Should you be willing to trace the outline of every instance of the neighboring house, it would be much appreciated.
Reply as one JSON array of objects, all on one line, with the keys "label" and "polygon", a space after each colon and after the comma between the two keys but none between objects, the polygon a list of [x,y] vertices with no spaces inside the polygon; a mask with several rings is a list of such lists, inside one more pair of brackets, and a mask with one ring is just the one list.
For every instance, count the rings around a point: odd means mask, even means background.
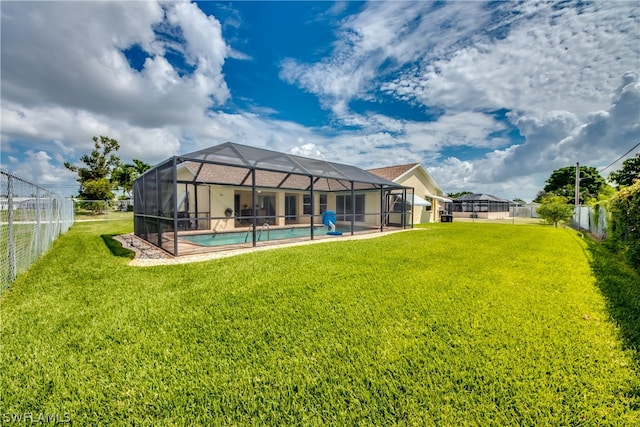
[{"label": "neighboring house", "polygon": [[[14,211],[21,209],[31,210],[51,208],[51,203],[56,203],[56,201],[50,197],[39,197],[34,196],[30,197],[12,197],[12,207]],[[6,211],[9,209],[8,202],[8,197],[0,199],[0,211]]]},{"label": "neighboring house", "polygon": [[414,188],[414,194],[412,203],[413,223],[420,223],[435,222],[440,220],[440,212],[446,210],[445,205],[452,200],[444,196],[444,192],[426,170],[420,163],[412,163],[368,170],[369,172],[400,185]]},{"label": "neighboring house", "polygon": [[489,194],[465,194],[453,200],[451,204],[451,210],[454,218],[473,218],[496,219],[501,219],[510,217],[510,207],[516,204],[509,200],[500,198]]}]

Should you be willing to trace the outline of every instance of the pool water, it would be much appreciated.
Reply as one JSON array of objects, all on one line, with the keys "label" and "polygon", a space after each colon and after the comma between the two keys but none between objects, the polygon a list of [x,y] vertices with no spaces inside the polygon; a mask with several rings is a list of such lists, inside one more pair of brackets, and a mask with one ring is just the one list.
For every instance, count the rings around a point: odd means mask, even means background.
[{"label": "pool water", "polygon": [[[182,236],[183,239],[195,244],[203,246],[216,246],[232,244],[240,244],[252,242],[252,233],[246,231],[234,232]],[[300,238],[305,237],[310,238],[310,228],[306,227],[293,227],[291,228],[264,230],[259,229],[255,232],[257,241],[279,240],[283,239]],[[314,228],[314,234],[325,233],[328,228],[319,226]]]}]

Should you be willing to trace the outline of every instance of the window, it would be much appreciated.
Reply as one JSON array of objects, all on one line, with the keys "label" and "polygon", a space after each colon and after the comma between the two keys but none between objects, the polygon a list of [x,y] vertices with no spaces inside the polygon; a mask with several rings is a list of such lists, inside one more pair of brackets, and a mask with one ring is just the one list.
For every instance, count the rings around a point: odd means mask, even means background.
[{"label": "window", "polygon": [[[311,194],[307,194],[303,196],[303,214],[307,215],[311,215]],[[324,213],[327,209],[327,194],[319,194],[319,213]],[[315,212],[318,212],[317,208]]]},{"label": "window", "polygon": [[293,194],[286,194],[285,197],[285,223],[295,223],[297,219],[297,195]]},{"label": "window", "polygon": [[363,222],[365,221],[365,197],[362,193],[355,195],[355,210],[352,206],[352,199],[351,195],[336,195],[336,208],[337,220],[344,221],[351,221],[352,214],[356,214],[353,216],[354,221]]},{"label": "window", "polygon": [[327,209],[327,195],[325,194],[320,194],[319,200],[320,198],[319,205],[320,213],[322,213],[326,211]]},{"label": "window", "polygon": [[311,210],[311,195],[306,193],[303,197],[303,214],[306,215],[311,215],[312,211]]}]

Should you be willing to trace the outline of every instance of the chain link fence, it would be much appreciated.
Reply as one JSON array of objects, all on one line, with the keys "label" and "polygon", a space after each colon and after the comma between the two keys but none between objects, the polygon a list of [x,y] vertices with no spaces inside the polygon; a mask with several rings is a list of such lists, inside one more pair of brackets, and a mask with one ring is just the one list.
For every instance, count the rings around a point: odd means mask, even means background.
[{"label": "chain link fence", "polygon": [[72,200],[63,198],[46,189],[41,187],[4,170],[0,170],[0,290],[3,290],[11,284],[19,274],[27,270],[32,263],[49,250],[53,243],[60,235],[68,230],[74,221],[74,204]]}]

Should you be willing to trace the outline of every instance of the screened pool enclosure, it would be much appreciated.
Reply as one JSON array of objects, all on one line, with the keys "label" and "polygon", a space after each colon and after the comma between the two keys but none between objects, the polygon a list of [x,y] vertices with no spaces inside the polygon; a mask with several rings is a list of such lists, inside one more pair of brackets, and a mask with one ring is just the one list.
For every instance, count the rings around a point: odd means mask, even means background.
[{"label": "screened pool enclosure", "polygon": [[348,235],[367,232],[380,232],[393,228],[412,227],[411,205],[403,201],[412,200],[413,189],[401,186],[353,166],[297,156],[228,142],[223,144],[168,159],[139,177],[134,184],[134,229],[136,235],[175,256],[218,250],[256,246],[302,240],[329,238],[338,234]]}]

